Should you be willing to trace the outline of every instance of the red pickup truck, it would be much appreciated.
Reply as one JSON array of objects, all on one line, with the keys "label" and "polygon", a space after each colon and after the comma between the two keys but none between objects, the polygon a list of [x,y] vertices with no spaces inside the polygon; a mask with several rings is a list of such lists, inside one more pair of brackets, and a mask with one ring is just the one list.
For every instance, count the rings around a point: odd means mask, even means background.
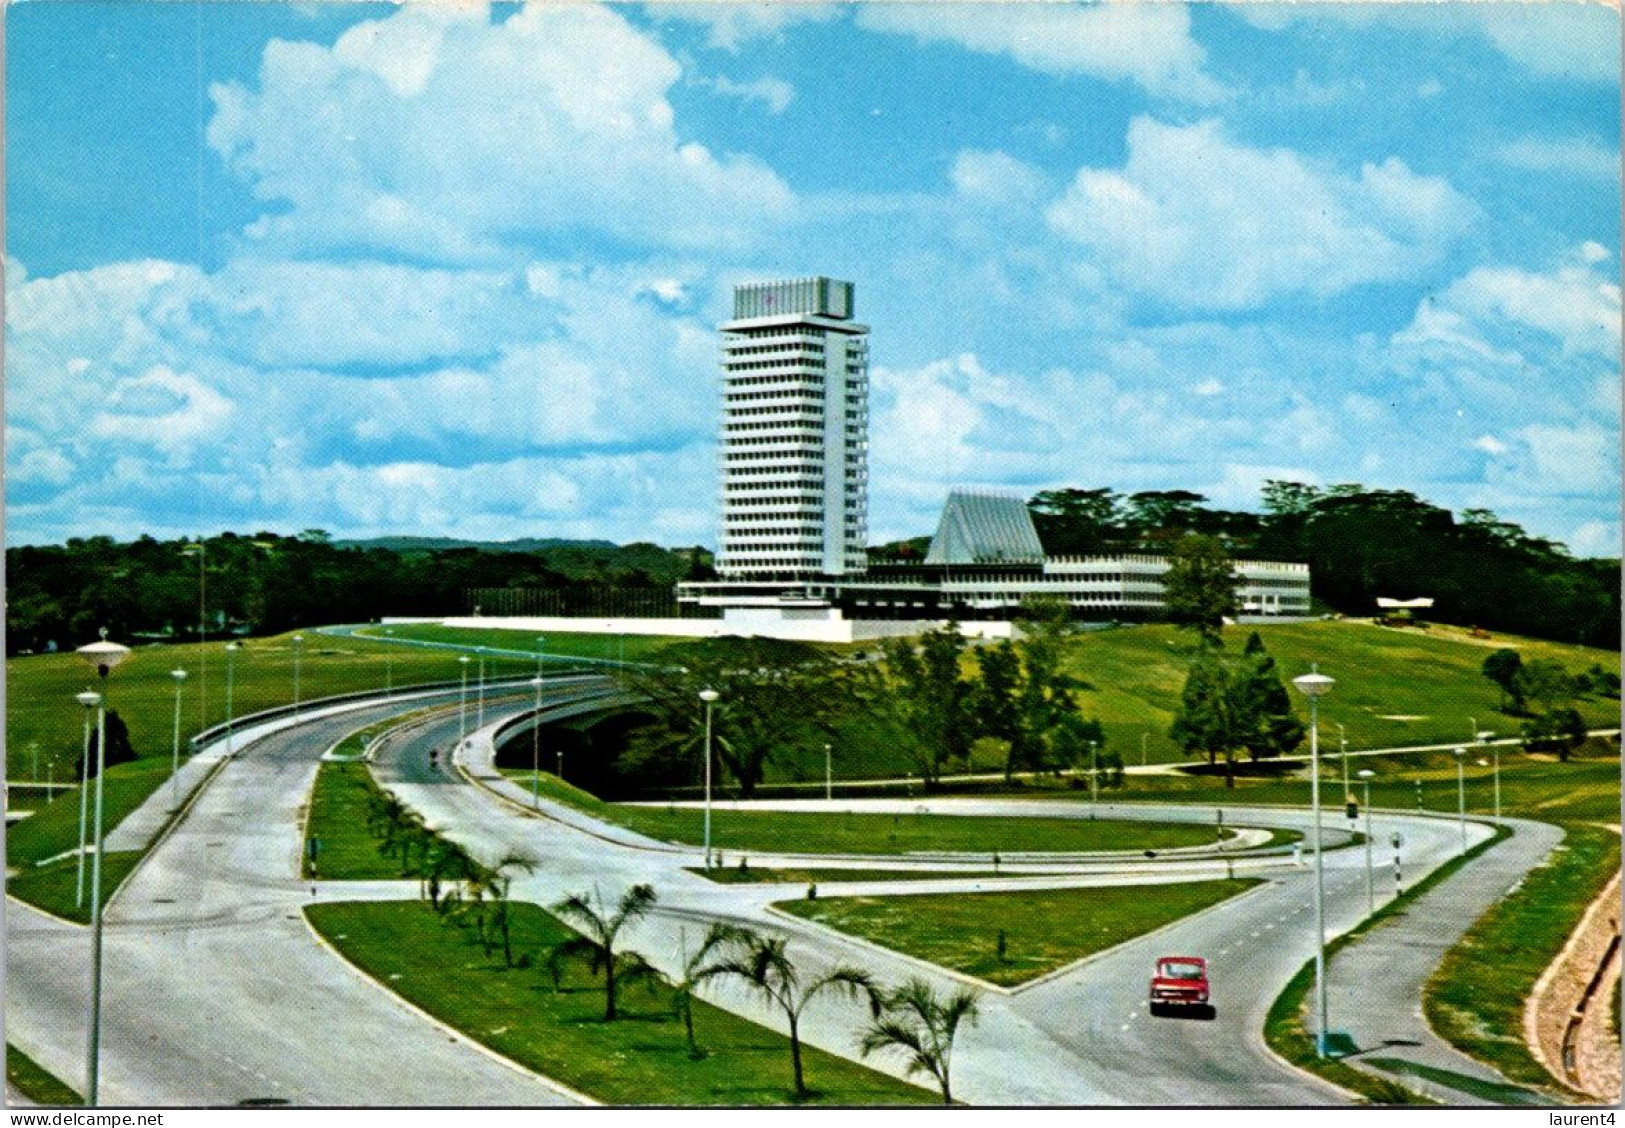
[{"label": "red pickup truck", "polygon": [[1176,1008],[1205,1017],[1213,1015],[1206,961],[1200,957],[1182,956],[1168,956],[1157,959],[1149,993],[1149,1011],[1154,1016],[1166,1015]]}]

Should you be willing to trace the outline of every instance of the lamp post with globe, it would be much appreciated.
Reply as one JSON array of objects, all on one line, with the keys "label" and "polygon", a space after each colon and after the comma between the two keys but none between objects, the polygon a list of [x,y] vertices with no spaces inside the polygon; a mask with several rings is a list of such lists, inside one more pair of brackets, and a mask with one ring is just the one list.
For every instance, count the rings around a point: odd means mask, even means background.
[{"label": "lamp post with globe", "polygon": [[1316,986],[1316,1057],[1325,1058],[1328,1024],[1325,972],[1325,925],[1324,880],[1319,783],[1318,724],[1318,699],[1329,691],[1335,683],[1333,678],[1318,674],[1318,667],[1312,665],[1312,671],[1293,680],[1296,687],[1309,699],[1311,712],[1311,801],[1313,810],[1312,839],[1315,867],[1314,901],[1316,936],[1315,974]]}]

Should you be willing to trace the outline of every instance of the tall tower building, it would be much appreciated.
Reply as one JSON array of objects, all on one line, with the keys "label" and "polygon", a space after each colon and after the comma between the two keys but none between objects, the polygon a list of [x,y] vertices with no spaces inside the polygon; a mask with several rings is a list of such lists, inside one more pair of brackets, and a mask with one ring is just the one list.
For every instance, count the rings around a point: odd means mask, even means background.
[{"label": "tall tower building", "polygon": [[866,567],[868,374],[867,369],[867,327],[853,321],[853,284],[820,277],[739,285],[735,288],[733,318],[721,326],[723,399],[721,457],[722,524],[716,567],[723,578],[791,581],[864,572]]}]

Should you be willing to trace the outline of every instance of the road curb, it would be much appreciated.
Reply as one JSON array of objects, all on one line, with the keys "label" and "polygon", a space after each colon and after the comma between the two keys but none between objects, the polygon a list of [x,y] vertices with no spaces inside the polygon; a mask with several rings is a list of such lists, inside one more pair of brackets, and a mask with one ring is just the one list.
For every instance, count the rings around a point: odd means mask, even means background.
[{"label": "road curb", "polygon": [[319,946],[334,956],[356,977],[386,995],[397,1005],[452,1037],[499,1063],[559,1094],[586,1106],[603,1108],[603,1103],[562,1083],[538,1073],[491,1048],[469,1034],[451,1025],[408,1000],[360,968],[335,947],[314,927],[302,906],[299,913],[302,924]]}]

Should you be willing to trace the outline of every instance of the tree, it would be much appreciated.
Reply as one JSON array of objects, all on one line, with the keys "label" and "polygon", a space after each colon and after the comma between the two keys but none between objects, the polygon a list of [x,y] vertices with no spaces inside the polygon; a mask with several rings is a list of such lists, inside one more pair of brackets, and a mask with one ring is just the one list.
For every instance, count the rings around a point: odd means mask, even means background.
[{"label": "tree", "polygon": [[1205,755],[1210,765],[1216,763],[1219,755],[1225,756],[1227,786],[1233,786],[1233,753],[1237,743],[1228,671],[1212,651],[1200,650],[1193,659],[1169,733],[1174,742],[1188,755]]},{"label": "tree", "polygon": [[1254,760],[1279,756],[1294,750],[1303,740],[1306,729],[1293,712],[1291,698],[1281,680],[1273,659],[1267,652],[1258,633],[1254,631],[1250,636],[1238,669],[1232,678],[1229,691],[1235,728],[1234,737]]},{"label": "tree", "polygon": [[1028,501],[1035,528],[1048,556],[1087,555],[1101,553],[1122,536],[1120,496],[1108,488],[1088,489],[1065,488],[1041,491]]},{"label": "tree", "polygon": [[884,998],[884,1011],[864,1034],[860,1048],[863,1057],[882,1049],[899,1051],[907,1056],[906,1074],[928,1073],[936,1080],[945,1105],[951,1105],[950,1060],[956,1035],[962,1024],[974,1025],[978,1017],[977,996],[961,987],[944,999],[939,1000],[930,984],[920,979],[912,979]]},{"label": "tree", "polygon": [[962,761],[968,756],[973,728],[968,706],[972,685],[961,673],[961,659],[966,643],[956,623],[949,623],[942,628],[923,634],[917,644],[907,638],[890,640],[884,646],[888,680],[874,704],[889,703],[901,723],[899,729],[927,787],[936,784],[943,764],[950,760]]},{"label": "tree", "polygon": [[1483,674],[1500,688],[1501,694],[1500,709],[1504,712],[1508,711],[1509,699],[1514,712],[1523,711],[1523,703],[1518,687],[1518,675],[1522,667],[1522,659],[1518,651],[1508,648],[1502,648],[1495,651],[1484,660],[1481,669]]},{"label": "tree", "polygon": [[980,680],[970,693],[967,709],[981,735],[1004,741],[1007,746],[1005,773],[1007,781],[1012,777],[1018,763],[1026,758],[1026,725],[1017,699],[1022,683],[1020,658],[1011,642],[1007,639],[976,651]]},{"label": "tree", "polygon": [[872,1016],[879,1017],[882,998],[870,974],[852,966],[838,966],[828,973],[804,984],[787,953],[787,941],[781,937],[769,937],[745,929],[726,944],[726,954],[702,970],[707,977],[730,976],[743,980],[748,987],[782,1012],[787,1022],[791,1051],[795,1097],[802,1100],[809,1094],[805,1084],[799,1025],[804,1010],[813,999],[826,991],[869,1002]]},{"label": "tree", "polygon": [[1222,645],[1221,634],[1225,619],[1235,615],[1238,607],[1235,591],[1237,582],[1228,553],[1215,537],[1192,533],[1180,540],[1173,553],[1168,571],[1163,576],[1164,602],[1169,619],[1181,629],[1195,630],[1201,646],[1216,647]]},{"label": "tree", "polygon": [[1584,720],[1578,710],[1567,707],[1554,709],[1538,715],[1523,725],[1522,741],[1526,751],[1556,753],[1561,762],[1566,762],[1573,751],[1583,744],[1588,735]]},{"label": "tree", "polygon": [[506,871],[513,869],[529,873],[535,870],[534,860],[522,854],[512,853],[505,855],[487,870],[486,886],[492,894],[493,906],[491,917],[491,928],[500,939],[505,968],[514,966],[511,938],[510,897],[512,878]]},{"label": "tree", "polygon": [[718,921],[711,926],[700,946],[692,954],[685,951],[681,977],[674,983],[673,1006],[683,1021],[690,1059],[699,1060],[706,1056],[696,1041],[693,1022],[693,1003],[698,987],[706,981],[723,973],[708,962],[718,949],[726,945],[740,944],[745,940],[746,932],[741,927]]},{"label": "tree", "polygon": [[1561,663],[1553,659],[1535,659],[1522,665],[1513,678],[1514,695],[1521,704],[1525,702],[1533,703],[1544,711],[1550,711],[1571,702],[1576,695],[1575,682]]},{"label": "tree", "polygon": [[648,883],[632,886],[623,896],[612,914],[600,904],[597,908],[585,894],[576,894],[552,906],[552,913],[579,930],[577,934],[561,942],[552,949],[547,962],[549,972],[557,989],[564,964],[573,959],[587,959],[593,976],[603,973],[605,984],[605,1022],[617,1019],[617,995],[620,985],[639,980],[653,981],[657,974],[639,953],[616,950],[621,931],[651,911],[656,901],[655,890]]}]

